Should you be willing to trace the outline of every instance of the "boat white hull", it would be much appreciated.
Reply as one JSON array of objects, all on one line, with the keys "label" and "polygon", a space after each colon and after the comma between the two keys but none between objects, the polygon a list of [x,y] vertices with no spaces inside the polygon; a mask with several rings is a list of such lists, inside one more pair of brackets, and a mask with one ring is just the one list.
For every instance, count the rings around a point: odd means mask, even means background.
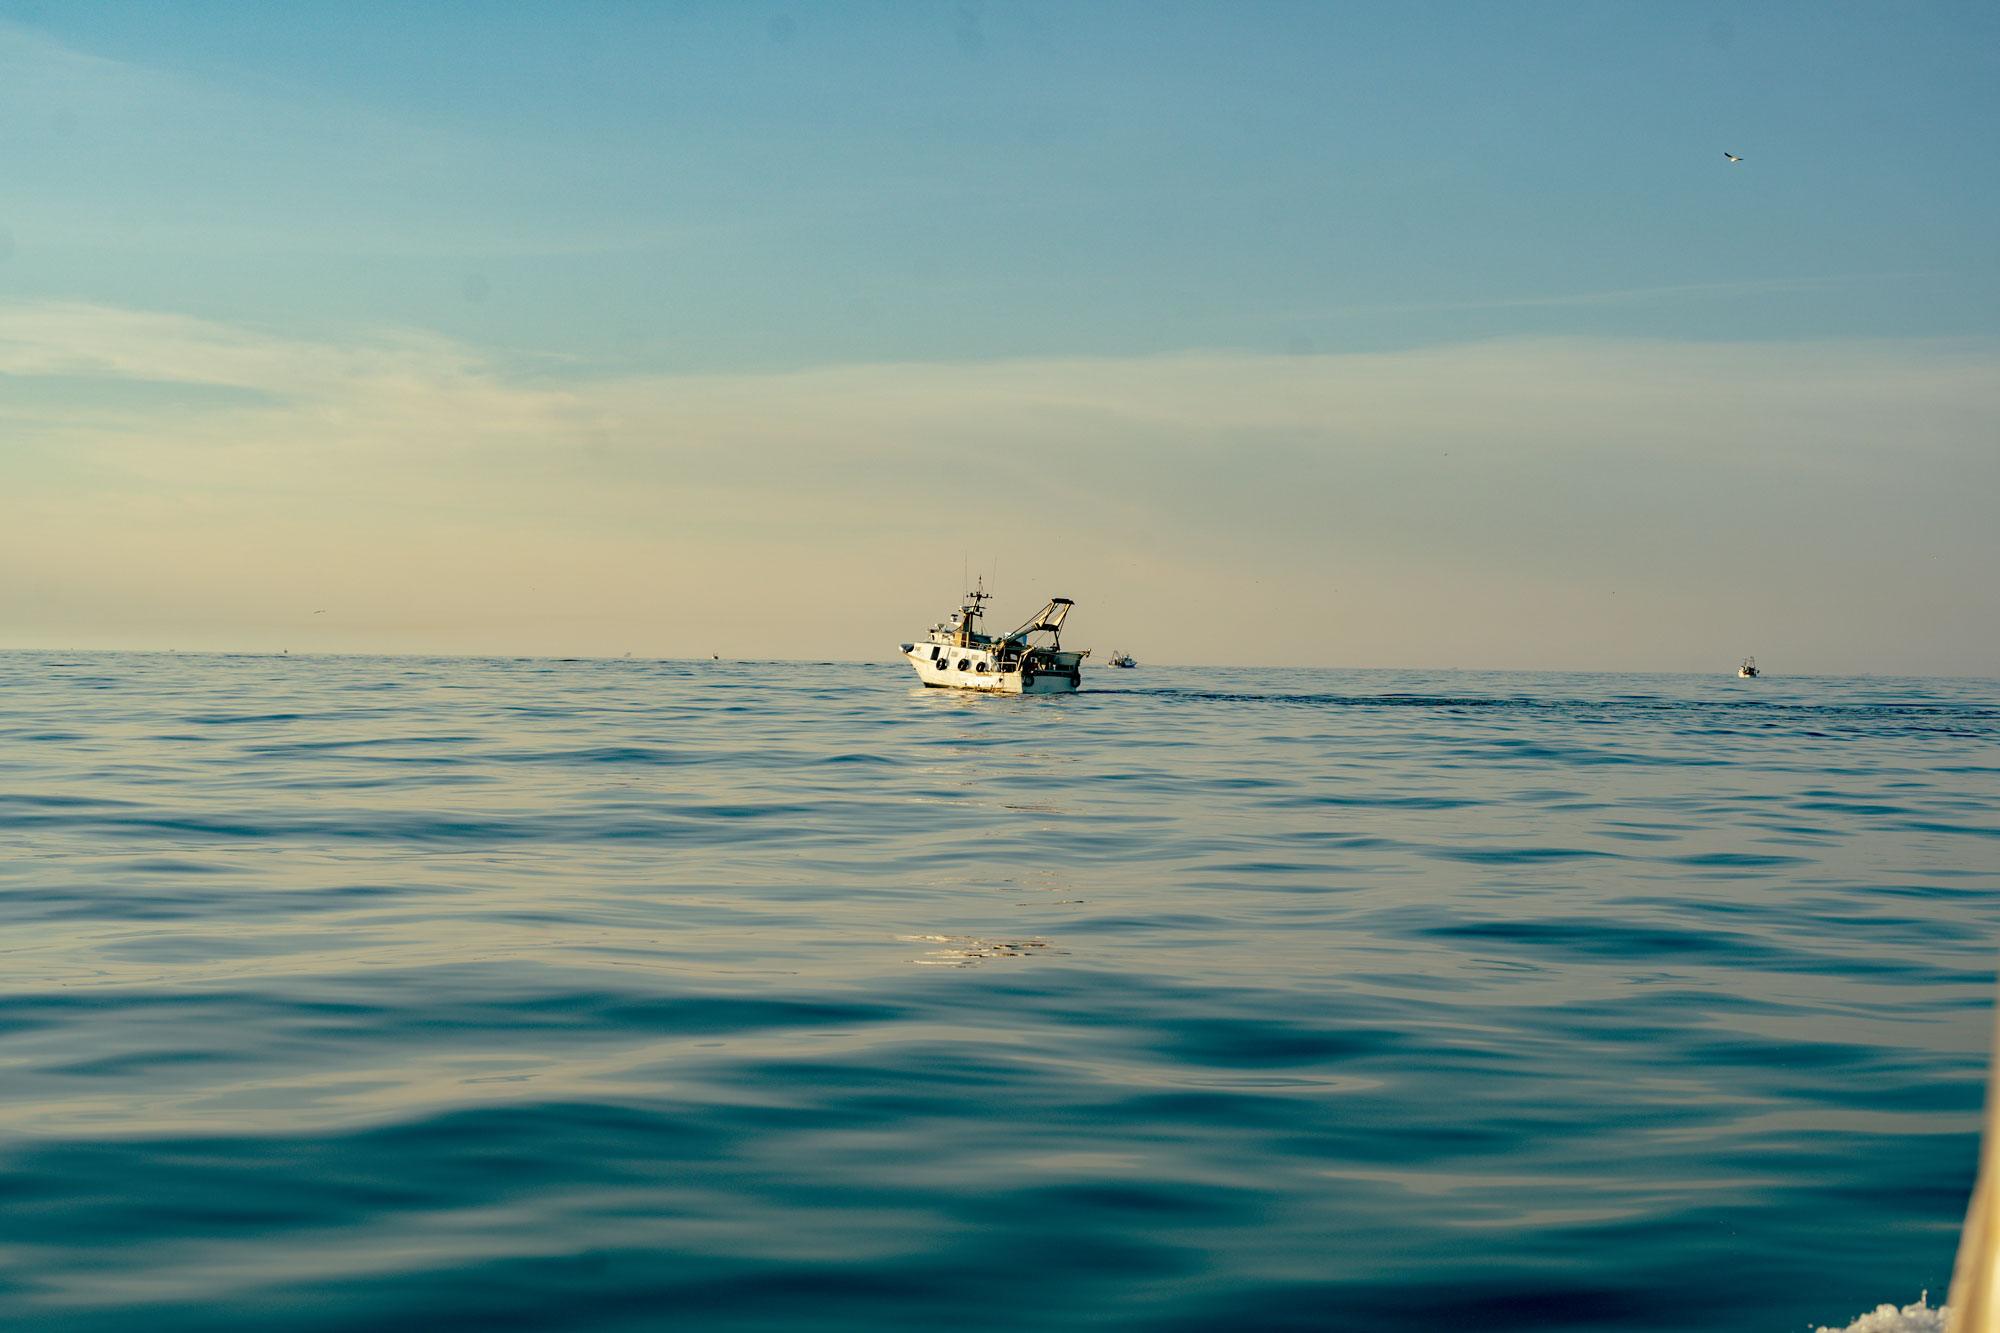
[{"label": "boat white hull", "polygon": [[[1027,676],[1015,671],[997,671],[983,653],[955,651],[934,662],[927,657],[929,645],[921,645],[916,651],[906,650],[905,654],[924,685],[931,687],[963,689],[1002,694],[1053,694],[1075,692],[1080,686],[1080,666],[1072,666],[1065,670],[1038,670]],[[959,662],[966,662],[966,669],[959,669]]]}]

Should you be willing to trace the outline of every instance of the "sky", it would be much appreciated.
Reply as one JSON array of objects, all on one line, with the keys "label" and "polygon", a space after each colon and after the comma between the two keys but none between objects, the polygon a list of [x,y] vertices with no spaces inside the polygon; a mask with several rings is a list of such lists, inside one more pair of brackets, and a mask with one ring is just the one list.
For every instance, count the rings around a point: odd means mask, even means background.
[{"label": "sky", "polygon": [[1008,626],[1057,594],[1077,599],[1066,642],[1158,663],[1727,672],[1752,652],[1772,674],[2000,674],[2000,11],[1988,4],[720,4],[0,3],[0,647],[891,660],[983,575]]}]

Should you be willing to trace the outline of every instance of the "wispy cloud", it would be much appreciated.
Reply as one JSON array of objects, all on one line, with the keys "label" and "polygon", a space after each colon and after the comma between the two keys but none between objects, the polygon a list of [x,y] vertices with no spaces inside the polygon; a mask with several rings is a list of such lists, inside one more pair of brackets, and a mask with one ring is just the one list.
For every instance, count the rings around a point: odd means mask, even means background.
[{"label": "wispy cloud", "polygon": [[[12,377],[0,424],[11,444],[0,460],[0,618],[15,642],[157,636],[163,624],[206,624],[217,640],[510,650],[798,653],[869,655],[953,594],[961,562],[1003,561],[1010,593],[1077,595],[1112,637],[1136,641],[1186,619],[1209,627],[1201,653],[1339,662],[1687,664],[1697,655],[1811,651],[1862,666],[1916,643],[1944,670],[1996,661],[1995,596],[1982,574],[2000,555],[1983,500],[2000,483],[1989,442],[2000,417],[2000,350],[1985,342],[1723,345],[1644,341],[1509,341],[1397,354],[1293,357],[1225,353],[834,367],[770,375],[525,377],[448,340],[396,332],[331,343],[136,311],[57,303],[0,306],[0,373]],[[223,387],[232,394],[120,398],[116,386]],[[300,623],[305,601],[337,613]],[[821,591],[800,613],[800,580]]]}]

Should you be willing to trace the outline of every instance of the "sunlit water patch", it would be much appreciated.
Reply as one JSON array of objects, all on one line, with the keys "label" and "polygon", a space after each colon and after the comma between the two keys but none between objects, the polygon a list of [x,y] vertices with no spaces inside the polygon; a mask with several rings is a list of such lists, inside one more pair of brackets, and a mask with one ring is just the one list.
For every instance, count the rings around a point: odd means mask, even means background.
[{"label": "sunlit water patch", "polygon": [[891,666],[0,654],[0,1320],[49,1330],[855,1328],[1791,1330],[1832,1327],[1944,1288],[1973,1165],[2000,889],[2000,701],[1991,682],[1157,669],[1096,673],[1083,694],[1020,700],[925,691]]}]

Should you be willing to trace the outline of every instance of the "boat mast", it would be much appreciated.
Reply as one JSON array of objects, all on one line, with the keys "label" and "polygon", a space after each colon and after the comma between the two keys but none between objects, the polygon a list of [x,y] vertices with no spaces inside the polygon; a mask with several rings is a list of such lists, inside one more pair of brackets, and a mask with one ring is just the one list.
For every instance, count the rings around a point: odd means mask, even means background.
[{"label": "boat mast", "polygon": [[973,625],[982,615],[981,605],[992,596],[983,591],[983,576],[979,577],[975,589],[967,592],[958,617],[960,629],[958,647],[971,647],[973,643]]}]

